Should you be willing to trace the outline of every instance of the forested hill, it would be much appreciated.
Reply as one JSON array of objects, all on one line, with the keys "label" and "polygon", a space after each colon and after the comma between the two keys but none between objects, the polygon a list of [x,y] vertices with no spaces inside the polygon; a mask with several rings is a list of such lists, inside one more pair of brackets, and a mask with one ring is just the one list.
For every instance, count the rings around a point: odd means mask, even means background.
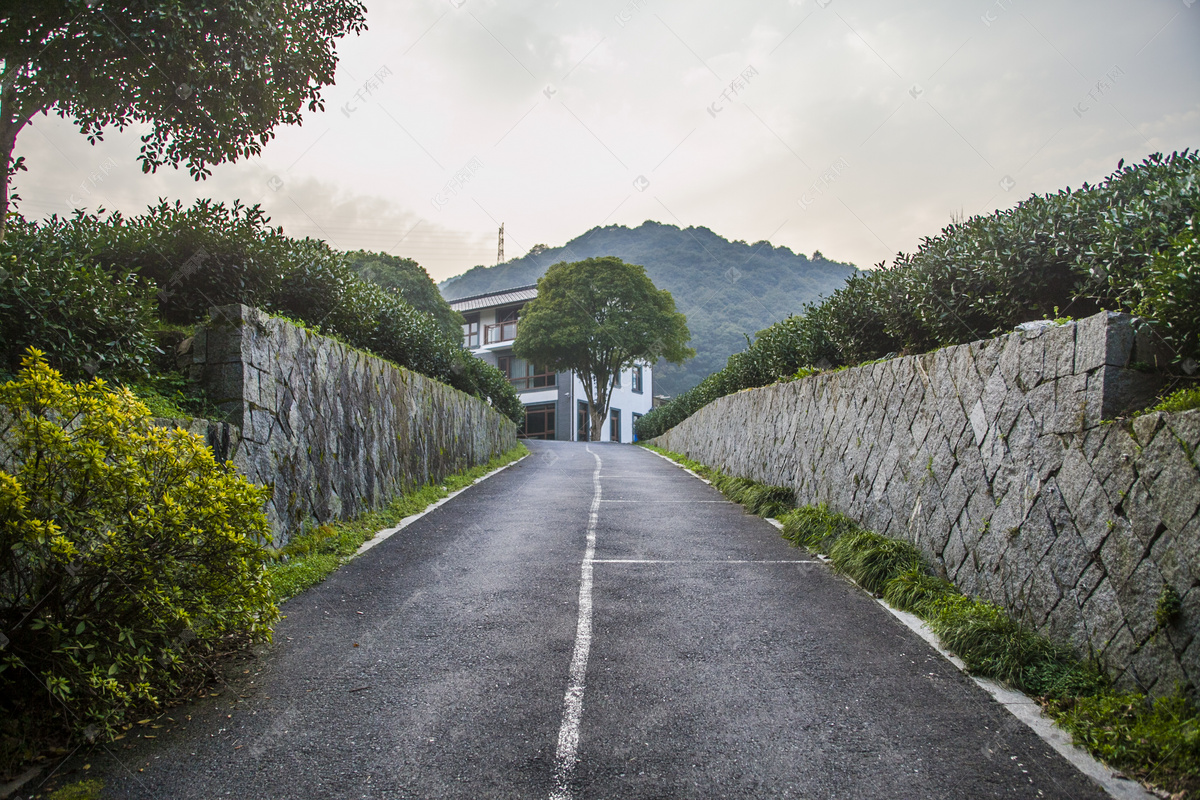
[{"label": "forested hill", "polygon": [[671,291],[678,309],[686,315],[697,356],[682,366],[661,365],[654,370],[654,393],[676,395],[723,367],[729,355],[746,348],[746,337],[800,310],[805,303],[834,292],[854,270],[852,265],[832,261],[815,252],[812,258],[766,242],[731,242],[704,227],[681,228],[649,221],[634,229],[621,226],[597,227],[561,247],[535,246],[526,256],[492,267],[478,266],[439,285],[447,300],[535,283],[553,263],[610,255],[644,266],[657,287]]}]

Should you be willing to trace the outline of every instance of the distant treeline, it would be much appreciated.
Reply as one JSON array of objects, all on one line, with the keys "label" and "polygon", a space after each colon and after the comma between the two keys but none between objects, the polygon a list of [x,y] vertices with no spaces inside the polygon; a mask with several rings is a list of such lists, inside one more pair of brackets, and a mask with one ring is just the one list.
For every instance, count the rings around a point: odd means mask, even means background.
[{"label": "distant treeline", "polygon": [[913,354],[993,336],[1035,319],[1087,316],[1101,309],[1128,311],[1154,321],[1162,338],[1174,352],[1174,364],[1184,372],[1195,372],[1200,346],[1200,155],[1187,151],[1152,155],[1136,166],[1118,165],[1118,170],[1096,185],[1031,197],[1010,209],[948,225],[938,236],[924,239],[915,254],[899,254],[891,265],[855,275],[826,299],[803,307],[802,313],[762,330],[748,350],[732,355],[724,368],[638,421],[639,439],[658,436],[719,396],[820,370],[854,365],[892,355]]},{"label": "distant treeline", "polygon": [[443,293],[450,299],[535,283],[553,263],[614,255],[629,263],[642,265],[657,288],[671,292],[678,310],[685,314],[697,356],[681,365],[657,364],[653,373],[653,393],[673,395],[691,388],[724,365],[727,358],[745,347],[745,336],[787,317],[793,311],[837,289],[855,270],[853,265],[840,263],[816,252],[809,256],[766,242],[729,241],[706,227],[679,227],[650,221],[634,228],[617,225],[594,228],[561,247],[534,246],[526,256],[492,267],[477,267],[442,284]]}]

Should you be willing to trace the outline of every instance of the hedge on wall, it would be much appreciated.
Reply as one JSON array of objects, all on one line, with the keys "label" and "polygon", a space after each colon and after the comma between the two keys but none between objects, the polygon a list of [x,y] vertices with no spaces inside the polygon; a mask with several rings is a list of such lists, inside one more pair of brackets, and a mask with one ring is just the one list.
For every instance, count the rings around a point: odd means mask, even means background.
[{"label": "hedge on wall", "polygon": [[1200,352],[1200,270],[1200,154],[1186,150],[1166,156],[1156,153],[1135,166],[1122,164],[1100,184],[1029,198],[1013,208],[950,224],[938,236],[924,239],[915,254],[898,254],[892,265],[854,276],[832,296],[761,332],[746,352],[733,355],[724,369],[638,420],[638,438],[654,438],[718,396],[788,378],[800,366],[821,369],[853,365],[895,354],[912,354],[998,335],[1025,321],[1066,316],[1080,318],[1104,309],[1128,311],[1150,319],[1173,352],[1176,367],[1194,373]]},{"label": "hedge on wall", "polygon": [[16,372],[27,347],[36,346],[47,352],[63,373],[75,379],[101,373],[125,377],[146,372],[155,348],[149,333],[154,319],[153,288],[131,271],[106,270],[91,259],[82,258],[56,238],[31,235],[37,227],[18,219],[10,221],[0,260],[0,370]]},{"label": "hedge on wall", "polygon": [[[274,227],[259,207],[200,200],[190,207],[163,201],[138,217],[77,213],[69,218],[53,217],[43,223],[14,223],[0,248],[13,273],[33,277],[23,296],[56,308],[63,288],[74,285],[61,275],[84,274],[88,297],[56,316],[68,344],[83,343],[78,354],[70,346],[54,347],[50,354],[54,365],[66,368],[95,359],[95,349],[110,362],[146,360],[151,347],[149,333],[154,321],[153,302],[161,319],[175,324],[201,321],[211,307],[242,302],[290,318],[482,398],[516,422],[524,414],[514,389],[493,366],[477,365],[442,321],[413,308],[398,292],[361,280],[344,254],[315,239],[293,239]],[[56,341],[6,335],[2,343],[5,357],[15,363],[25,345]],[[8,302],[15,281],[0,285],[0,303]],[[55,255],[56,272],[34,269],[50,256]],[[99,315],[107,327],[89,321]],[[94,312],[86,303],[99,297]]]}]

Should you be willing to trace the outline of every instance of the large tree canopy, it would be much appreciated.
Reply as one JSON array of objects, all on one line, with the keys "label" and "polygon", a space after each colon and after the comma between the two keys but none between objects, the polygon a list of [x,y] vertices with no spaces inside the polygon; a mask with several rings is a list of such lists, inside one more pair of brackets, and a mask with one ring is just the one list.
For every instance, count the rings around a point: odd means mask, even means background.
[{"label": "large tree canopy", "polygon": [[684,315],[676,311],[671,293],[656,288],[641,266],[628,264],[616,257],[599,257],[571,263],[561,262],[550,267],[538,283],[538,296],[523,307],[513,350],[517,356],[557,371],[573,371],[582,379],[589,408],[592,440],[598,440],[602,422],[606,418],[613,385],[620,372],[637,364],[663,360],[678,364],[695,354],[687,345],[690,336]]},{"label": "large tree canopy", "polygon": [[453,310],[440,293],[424,267],[414,260],[385,253],[360,250],[347,253],[349,264],[363,279],[399,294],[412,306],[433,316],[450,337],[456,340],[461,339],[461,327],[464,321],[461,315]]},{"label": "large tree canopy", "polygon": [[335,40],[365,28],[365,8],[359,0],[223,0],[219,4],[197,0],[146,0],[127,4],[100,0],[17,0],[0,5],[0,164],[4,169],[0,203],[0,237],[8,210],[10,177],[23,166],[11,158],[17,135],[36,113],[53,111],[72,120],[93,143],[112,125],[120,129],[134,122],[149,124],[139,155],[144,172],[184,163],[196,179],[207,177],[209,165],[258,154],[276,125],[299,123],[305,105],[310,111],[322,109],[321,88],[332,83],[337,62]]}]

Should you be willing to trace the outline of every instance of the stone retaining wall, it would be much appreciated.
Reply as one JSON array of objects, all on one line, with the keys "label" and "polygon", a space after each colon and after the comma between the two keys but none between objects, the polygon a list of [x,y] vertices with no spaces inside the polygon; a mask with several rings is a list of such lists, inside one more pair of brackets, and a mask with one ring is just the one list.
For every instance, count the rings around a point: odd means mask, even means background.
[{"label": "stone retaining wall", "polygon": [[[1179,684],[1200,685],[1200,470],[1200,410],[1173,414],[1151,413],[1129,421],[1106,422],[1124,409],[1145,401],[1158,386],[1155,377],[1128,367],[1147,358],[1147,342],[1128,315],[1102,314],[1076,323],[1053,326],[743,392],[717,400],[652,443],[735,475],[794,489],[801,504],[825,503],[878,532],[912,541],[965,592],[995,601],[1045,632],[1099,657],[1120,685],[1162,694]],[[1154,612],[1166,585],[1182,598],[1183,612],[1174,623],[1160,630]]]},{"label": "stone retaining wall", "polygon": [[402,491],[481,464],[516,446],[516,426],[485,402],[419,374],[243,305],[213,309],[213,322],[180,346],[180,364],[226,414],[233,425],[195,421],[196,432],[206,436],[220,458],[231,459],[248,478],[274,488],[266,511],[278,545],[306,524],[346,518],[383,505]]}]

